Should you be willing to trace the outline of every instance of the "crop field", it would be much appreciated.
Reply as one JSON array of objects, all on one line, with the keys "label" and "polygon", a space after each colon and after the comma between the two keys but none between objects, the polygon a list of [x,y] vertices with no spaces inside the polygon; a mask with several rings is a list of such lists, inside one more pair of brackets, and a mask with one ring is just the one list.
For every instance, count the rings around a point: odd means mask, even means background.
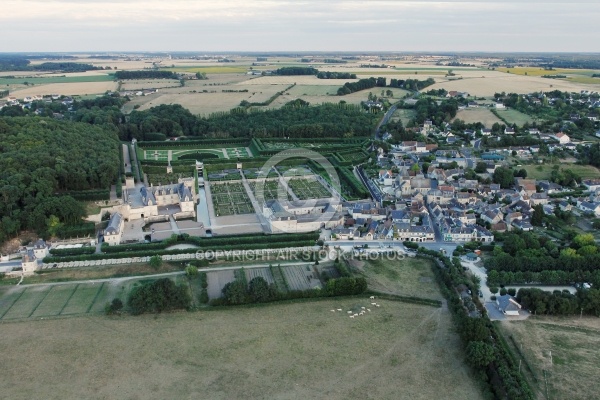
[{"label": "crop field", "polygon": [[56,83],[42,84],[34,86],[29,86],[25,88],[11,91],[10,95],[18,98],[22,98],[26,96],[41,95],[50,95],[54,94],[65,95],[79,95],[81,96],[97,94],[103,94],[107,91],[113,91],[117,89],[117,83],[110,80],[93,81],[91,82],[86,80],[82,82],[62,83]]},{"label": "crop field", "polygon": [[454,119],[460,119],[467,123],[472,123],[481,122],[487,128],[491,128],[494,123],[503,124],[502,120],[495,116],[488,108],[484,107],[480,107],[478,108],[470,108],[463,110],[458,111]]},{"label": "crop field", "polygon": [[222,216],[242,214],[253,214],[254,212],[250,199],[242,183],[238,182],[231,182],[229,183],[211,184],[211,194],[216,216]]},{"label": "crop field", "polygon": [[[336,95],[337,91],[341,85],[340,86],[334,85],[297,85],[286,92],[290,94],[288,95],[300,97],[305,96],[332,96]],[[353,79],[349,81],[354,81]]]},{"label": "crop field", "polygon": [[523,360],[524,369],[541,398],[562,399],[589,399],[596,398],[598,386],[597,378],[600,374],[600,319],[588,317],[582,319],[573,317],[569,318],[531,317],[524,321],[514,322],[502,322],[500,326],[507,342],[515,349],[521,349],[514,352]]},{"label": "crop field", "polygon": [[222,295],[222,289],[226,284],[235,280],[234,272],[233,268],[229,270],[214,271],[207,272],[207,278],[208,286],[207,291],[210,299],[220,298]]},{"label": "crop field", "polygon": [[112,82],[114,79],[114,75],[104,74],[101,75],[71,76],[73,75],[53,76],[17,77],[12,78],[6,77],[0,77],[0,86],[13,85],[28,85],[35,86],[59,83],[75,83],[98,82]]},{"label": "crop field", "polygon": [[282,266],[280,267],[287,284],[291,290],[305,290],[318,288],[322,287],[321,283],[312,269],[311,265],[304,265]]},{"label": "crop field", "polygon": [[327,198],[331,197],[331,193],[318,181],[315,179],[298,179],[292,178],[287,182],[289,186],[296,196],[301,200],[314,199]]},{"label": "crop field", "polygon": [[583,165],[563,163],[564,164],[525,165],[519,168],[526,169],[528,178],[534,179],[545,180],[550,179],[551,173],[553,169],[556,165],[560,165],[560,170],[570,170],[582,177],[584,179],[596,178],[600,177],[600,170],[593,166],[589,165]]},{"label": "crop field", "polygon": [[269,284],[274,284],[274,279],[269,268],[267,267],[265,268],[246,268],[245,271],[247,281],[249,282],[253,279],[257,277],[261,277]]},{"label": "crop field", "polygon": [[245,73],[248,71],[248,67],[242,66],[191,66],[187,67],[179,66],[179,67],[164,69],[162,69],[166,71],[179,72],[198,73],[197,72],[208,74],[230,74],[234,73],[238,74],[241,73]]},{"label": "crop field", "polygon": [[175,79],[158,79],[156,80],[126,80],[122,81],[121,90],[125,91],[130,90],[136,90],[156,88],[157,89],[163,88],[180,87],[180,81]]},{"label": "crop field", "polygon": [[543,68],[535,67],[517,67],[511,68],[501,67],[496,69],[501,72],[519,75],[535,76],[554,75],[573,75],[590,76],[596,73],[600,73],[599,70],[571,69],[560,68],[549,70]]},{"label": "crop field", "polygon": [[[240,307],[208,311],[171,313],[133,317],[92,317],[57,319],[2,324],[3,333],[0,337],[1,357],[3,368],[2,393],[5,398],[48,398],[49,389],[53,398],[69,399],[96,398],[192,398],[200,396],[205,399],[270,398],[325,398],[333,400],[369,399],[478,399],[483,398],[465,363],[458,336],[454,332],[449,314],[439,308],[382,300],[382,307],[360,318],[350,319],[345,314],[328,311],[337,308],[350,309],[369,302],[358,299],[325,299],[320,301],[279,304],[248,308]],[[36,379],[22,379],[25,375]],[[72,360],[78,360],[76,369]]]},{"label": "crop field", "polygon": [[0,321],[20,319],[50,317],[54,316],[91,314],[103,312],[105,304],[118,296],[124,301],[128,288],[135,283],[134,279],[121,284],[108,282],[100,283],[68,283],[53,285],[44,285],[28,287],[0,287]]},{"label": "crop field", "polygon": [[387,293],[405,296],[411,296],[441,300],[442,296],[436,283],[432,269],[433,265],[431,261],[426,259],[408,258],[393,260],[383,259],[363,261],[358,260],[351,260],[349,264],[366,278],[370,289]]}]

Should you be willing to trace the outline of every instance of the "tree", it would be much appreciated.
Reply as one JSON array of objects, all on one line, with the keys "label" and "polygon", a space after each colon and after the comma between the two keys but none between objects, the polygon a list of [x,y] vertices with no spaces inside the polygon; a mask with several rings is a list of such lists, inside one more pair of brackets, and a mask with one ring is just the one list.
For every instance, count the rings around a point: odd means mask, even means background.
[{"label": "tree", "polygon": [[47,220],[47,230],[49,235],[52,236],[56,236],[58,230],[64,225],[60,222],[59,218],[54,215],[50,215]]},{"label": "tree", "polygon": [[595,239],[593,234],[589,233],[585,234],[579,234],[573,239],[572,244],[573,244],[575,248],[578,248],[591,245],[595,245]]},{"label": "tree", "polygon": [[541,226],[543,222],[544,213],[543,206],[539,204],[533,207],[533,213],[531,219],[531,224],[534,226]]},{"label": "tree", "polygon": [[514,179],[514,175],[512,169],[504,167],[499,167],[494,171],[493,178],[494,183],[500,184],[501,188],[505,189],[510,188],[513,184]]},{"label": "tree", "polygon": [[487,164],[484,162],[481,161],[476,164],[475,171],[477,173],[485,173],[487,170]]},{"label": "tree", "polygon": [[149,265],[154,269],[156,270],[160,268],[162,265],[162,261],[163,263],[162,257],[158,255],[155,255],[151,257],[149,261]]},{"label": "tree", "polygon": [[238,280],[234,280],[233,282],[229,282],[223,287],[222,291],[225,303],[233,305],[242,304],[247,303],[247,290],[245,282]]},{"label": "tree", "polygon": [[114,298],[111,303],[107,303],[105,307],[105,314],[110,315],[115,314],[122,310],[123,306],[123,305],[122,301],[118,298]]},{"label": "tree", "polygon": [[192,278],[198,275],[198,269],[197,267],[192,265],[188,265],[185,269],[186,276],[191,279]]},{"label": "tree", "polygon": [[467,346],[466,352],[468,361],[476,368],[486,367],[495,360],[495,355],[494,348],[490,344],[480,341],[471,341]]},{"label": "tree", "polygon": [[260,277],[255,277],[249,282],[248,289],[248,294],[252,302],[257,303],[267,302],[272,299],[274,294],[272,289],[264,278]]}]

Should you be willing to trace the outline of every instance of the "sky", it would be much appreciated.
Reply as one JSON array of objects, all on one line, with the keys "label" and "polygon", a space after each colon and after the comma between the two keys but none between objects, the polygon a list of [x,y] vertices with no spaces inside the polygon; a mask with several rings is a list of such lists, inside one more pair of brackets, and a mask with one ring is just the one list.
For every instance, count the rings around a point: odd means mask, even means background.
[{"label": "sky", "polygon": [[226,0],[211,1],[201,0],[0,0],[0,52],[199,51],[213,52],[238,51],[260,52],[279,51],[408,51],[569,52],[600,52],[600,1],[588,0],[571,2],[547,0],[458,1],[350,0],[252,0],[248,1]]}]

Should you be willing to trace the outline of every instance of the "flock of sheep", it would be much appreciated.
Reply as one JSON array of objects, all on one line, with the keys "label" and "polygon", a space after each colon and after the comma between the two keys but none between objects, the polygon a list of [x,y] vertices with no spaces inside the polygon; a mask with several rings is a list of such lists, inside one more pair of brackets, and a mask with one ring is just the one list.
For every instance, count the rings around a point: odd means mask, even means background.
[{"label": "flock of sheep", "polygon": [[[347,311],[347,315],[348,314],[350,318],[355,318],[359,316],[361,316],[368,312],[371,312],[371,308],[361,307],[361,308],[360,312],[355,312],[352,310]],[[332,309],[329,311],[334,312],[341,312],[344,310],[340,308],[336,309]],[[376,307],[380,307],[381,305],[375,302],[371,302],[371,305]],[[370,299],[373,300],[375,299],[375,296],[370,296]]]}]

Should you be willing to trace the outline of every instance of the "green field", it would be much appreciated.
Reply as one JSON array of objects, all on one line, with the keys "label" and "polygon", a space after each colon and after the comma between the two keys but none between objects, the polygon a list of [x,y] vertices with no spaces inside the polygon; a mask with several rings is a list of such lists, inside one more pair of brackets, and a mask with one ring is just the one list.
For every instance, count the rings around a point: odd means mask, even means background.
[{"label": "green field", "polygon": [[301,96],[305,95],[310,96],[318,96],[337,95],[337,91],[340,86],[338,85],[297,85],[287,91],[291,96]]},{"label": "green field", "polygon": [[532,124],[536,119],[528,115],[513,109],[507,109],[503,110],[497,110],[499,116],[505,119],[512,124],[516,124],[517,126],[521,126],[526,123]]},{"label": "green field", "polygon": [[414,110],[410,109],[396,109],[391,118],[392,121],[402,120],[401,121],[404,127],[405,126],[416,116],[416,112]]},{"label": "green field", "polygon": [[600,177],[600,170],[594,167],[589,165],[567,164],[544,164],[542,165],[524,165],[521,167],[527,171],[527,178],[533,179],[546,180],[550,178],[552,169],[556,165],[560,165],[560,170],[570,170],[582,177],[582,179],[596,178]]},{"label": "green field", "polygon": [[501,322],[500,326],[505,338],[522,364],[525,374],[539,398],[558,399],[592,399],[597,398],[598,382],[597,378],[600,373],[600,323],[598,318],[586,317],[563,317],[559,318],[534,316],[524,321]]},{"label": "green field", "polygon": [[115,76],[111,75],[101,75],[79,76],[63,76],[47,77],[7,78],[0,77],[0,85],[10,85],[23,84],[26,82],[30,85],[37,85],[57,83],[71,83],[94,82],[98,82],[113,81]]},{"label": "green field", "polygon": [[236,66],[193,66],[189,67],[178,67],[161,69],[165,71],[180,72],[196,73],[197,72],[209,74],[219,74],[240,73],[244,73],[248,71],[248,67]]},{"label": "green field", "polygon": [[115,282],[67,283],[18,287],[10,286],[0,287],[0,321],[19,319],[51,317],[56,316],[102,313],[106,303],[118,296],[123,302],[131,286],[139,280],[133,279],[119,283]]},{"label": "green field", "polygon": [[362,261],[359,259],[350,261],[350,266],[366,277],[368,281],[370,289],[387,293],[408,296],[427,298],[438,300],[442,299],[432,270],[433,262],[429,260],[420,258],[408,258],[392,260],[388,260],[383,257],[381,259],[375,260]]}]

